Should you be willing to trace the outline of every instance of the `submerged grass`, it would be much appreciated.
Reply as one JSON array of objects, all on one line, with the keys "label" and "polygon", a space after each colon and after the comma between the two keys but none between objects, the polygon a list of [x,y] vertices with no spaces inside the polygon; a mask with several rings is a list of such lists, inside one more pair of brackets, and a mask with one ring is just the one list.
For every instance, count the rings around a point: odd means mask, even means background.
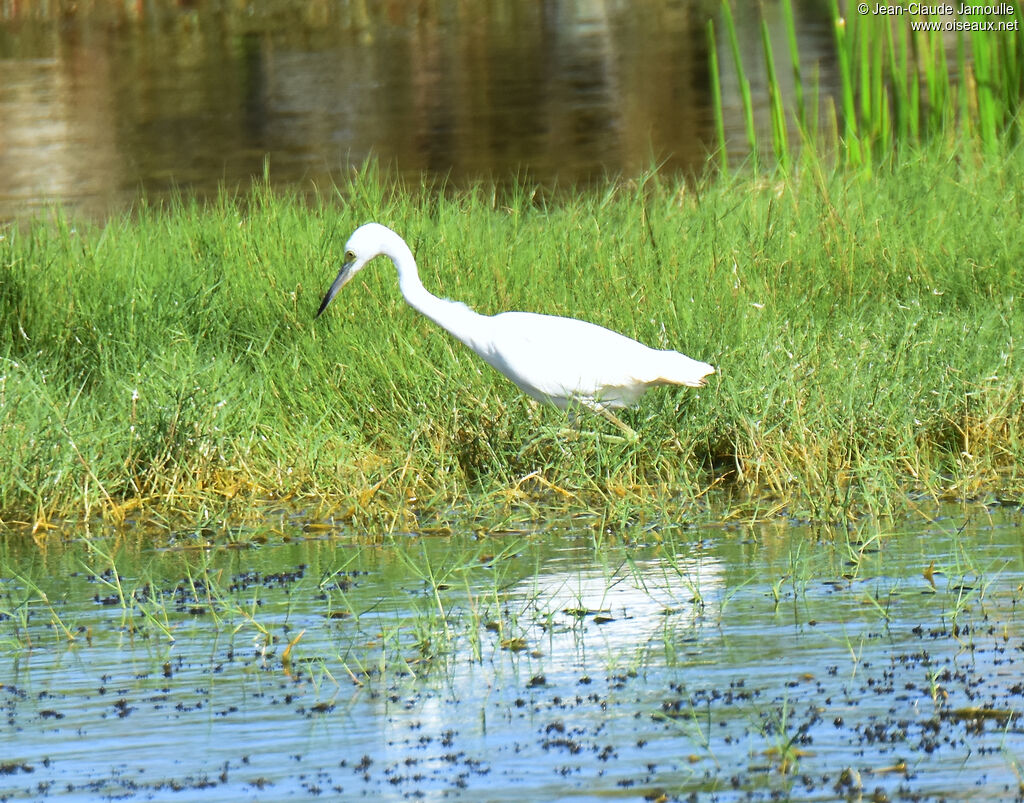
[{"label": "submerged grass", "polygon": [[[547,777],[564,777],[567,757],[613,792],[631,777],[678,800],[707,789],[768,789],[764,797],[817,799],[870,782],[875,798],[894,797],[906,766],[928,767],[914,782],[934,796],[956,797],[969,758],[972,783],[978,773],[977,756],[992,756],[983,771],[996,799],[1016,779],[1018,673],[1011,672],[1022,595],[1018,514],[977,506],[944,508],[940,521],[911,524],[902,531],[866,519],[850,527],[792,527],[785,522],[737,528],[733,534],[677,527],[633,531],[639,543],[611,543],[573,528],[498,538],[473,537],[304,538],[295,524],[260,550],[196,549],[183,537],[166,549],[153,549],[154,533],[144,528],[96,526],[90,541],[55,540],[39,550],[26,538],[0,538],[0,649],[9,660],[4,689],[8,717],[21,729],[8,774],[51,771],[58,777],[119,777],[123,767],[99,765],[91,752],[34,755],[100,727],[110,743],[133,743],[172,716],[178,740],[198,760],[170,774],[154,753],[133,755],[132,794],[190,777],[226,785],[229,768],[242,789],[257,785],[237,768],[265,733],[268,759],[250,766],[280,793],[294,764],[301,781],[315,764],[319,782],[340,792],[342,781],[392,790],[440,756],[449,780],[451,751],[486,763],[480,784],[493,796],[494,778],[529,758],[535,787],[551,790]],[[238,760],[216,752],[223,720],[240,748]],[[326,776],[347,755],[344,778]],[[385,739],[367,739],[366,733],[386,727]]]},{"label": "submerged grass", "polygon": [[[734,175],[689,185],[657,174],[610,183],[604,191],[549,201],[523,185],[504,195],[482,187],[460,192],[400,186],[369,165],[314,208],[266,189],[206,206],[184,201],[167,208],[142,207],[99,228],[58,218],[4,231],[0,255],[0,518],[39,526],[63,517],[189,514],[194,521],[229,519],[257,498],[298,498],[327,504],[322,511],[375,530],[424,529],[485,515],[488,528],[553,512],[591,512],[600,526],[630,523],[639,517],[788,515],[816,520],[899,510],[911,496],[1019,495],[1024,484],[1021,366],[1024,156],[1017,150],[989,159],[966,147],[904,154],[898,166],[867,180],[824,169],[808,155],[780,179]],[[641,435],[635,445],[604,438],[605,423],[587,420],[578,439],[564,437],[565,414],[529,404],[511,384],[402,303],[393,268],[382,260],[360,276],[316,324],[312,317],[353,227],[371,218],[392,226],[410,241],[428,288],[488,313],[517,308],[580,317],[715,364],[720,371],[704,391],[660,389],[624,417]]]}]

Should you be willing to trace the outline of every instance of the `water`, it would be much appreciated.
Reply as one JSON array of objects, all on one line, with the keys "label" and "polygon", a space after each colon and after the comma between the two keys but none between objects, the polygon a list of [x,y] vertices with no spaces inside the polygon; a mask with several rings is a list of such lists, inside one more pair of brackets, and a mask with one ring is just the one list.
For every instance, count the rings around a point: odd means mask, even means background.
[{"label": "water", "polygon": [[[43,213],[49,204],[62,203],[73,213],[99,219],[137,204],[141,195],[157,201],[176,193],[208,198],[221,186],[243,192],[268,163],[272,184],[306,195],[331,195],[334,177],[372,155],[416,184],[421,174],[462,185],[477,179],[527,178],[547,186],[569,186],[616,174],[635,175],[657,162],[667,171],[699,170],[715,144],[707,60],[706,23],[719,6],[702,0],[505,2],[467,5],[452,1],[376,4],[293,0],[250,3],[148,1],[144,3],[0,5],[0,221]],[[797,5],[798,34],[809,73],[817,67],[823,94],[835,86],[827,3],[809,0]],[[736,23],[763,133],[770,130],[758,14],[740,14]],[[722,41],[723,81],[729,139],[740,149],[745,141],[734,70]],[[777,7],[764,11],[781,53],[785,38]],[[780,81],[788,88],[792,73],[780,62]]]},{"label": "water", "polygon": [[53,534],[37,544],[10,533],[0,543],[0,705],[3,711],[0,799],[165,799],[183,791],[189,800],[341,798],[534,800],[673,799],[685,800],[1020,799],[1024,632],[1018,615],[1024,584],[1020,510],[949,509],[939,518],[882,527],[865,523],[850,531],[789,526],[638,530],[616,539],[581,525],[498,536],[361,538],[345,532],[307,531],[286,516],[263,532],[235,532],[233,544],[205,549],[202,535],[159,536],[139,528],[64,540]]}]

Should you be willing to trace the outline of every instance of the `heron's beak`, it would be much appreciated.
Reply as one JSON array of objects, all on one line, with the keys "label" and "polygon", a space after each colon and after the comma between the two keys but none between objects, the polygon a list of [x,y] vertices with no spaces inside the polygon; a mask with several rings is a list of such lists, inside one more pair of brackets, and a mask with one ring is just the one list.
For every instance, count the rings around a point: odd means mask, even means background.
[{"label": "heron's beak", "polygon": [[357,261],[352,261],[344,264],[324,297],[316,314],[315,318],[318,318],[337,294],[355,273],[353,269]]}]

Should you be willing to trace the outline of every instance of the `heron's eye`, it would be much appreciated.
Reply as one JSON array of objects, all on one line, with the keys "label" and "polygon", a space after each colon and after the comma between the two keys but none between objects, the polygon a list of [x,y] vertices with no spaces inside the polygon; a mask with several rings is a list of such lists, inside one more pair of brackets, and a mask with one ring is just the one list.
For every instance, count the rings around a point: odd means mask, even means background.
[{"label": "heron's eye", "polygon": [[345,252],[344,258],[344,262],[347,263],[355,261],[356,255],[350,250]]}]

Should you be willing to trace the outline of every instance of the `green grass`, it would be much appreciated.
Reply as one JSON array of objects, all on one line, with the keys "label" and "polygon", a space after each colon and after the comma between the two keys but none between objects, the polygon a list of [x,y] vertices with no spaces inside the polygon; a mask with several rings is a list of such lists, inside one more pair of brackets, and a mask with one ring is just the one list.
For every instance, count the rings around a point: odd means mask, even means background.
[{"label": "green grass", "polygon": [[[1019,495],[1024,487],[1024,374],[1021,370],[1024,157],[1018,149],[990,159],[965,147],[904,153],[898,165],[864,182],[805,157],[783,177],[736,175],[689,185],[654,173],[586,194],[552,200],[524,186],[505,193],[399,186],[370,166],[313,208],[265,189],[207,206],[183,201],[166,209],[144,207],[99,227],[58,219],[5,230],[0,245],[0,518],[37,526],[63,518],[187,515],[199,528],[244,516],[255,500],[285,498],[372,531],[441,528],[479,516],[484,528],[560,513],[592,513],[604,527],[644,519],[759,517],[779,514],[818,519],[900,511],[915,496]],[[580,439],[564,438],[565,414],[529,404],[511,384],[402,302],[393,268],[382,259],[363,272],[316,323],[312,319],[353,227],[371,218],[392,226],[411,242],[427,288],[488,313],[519,309],[583,317],[659,347],[674,347],[720,368],[706,390],[655,390],[623,418],[641,434],[636,444],[612,443],[605,422],[587,421]]]}]

